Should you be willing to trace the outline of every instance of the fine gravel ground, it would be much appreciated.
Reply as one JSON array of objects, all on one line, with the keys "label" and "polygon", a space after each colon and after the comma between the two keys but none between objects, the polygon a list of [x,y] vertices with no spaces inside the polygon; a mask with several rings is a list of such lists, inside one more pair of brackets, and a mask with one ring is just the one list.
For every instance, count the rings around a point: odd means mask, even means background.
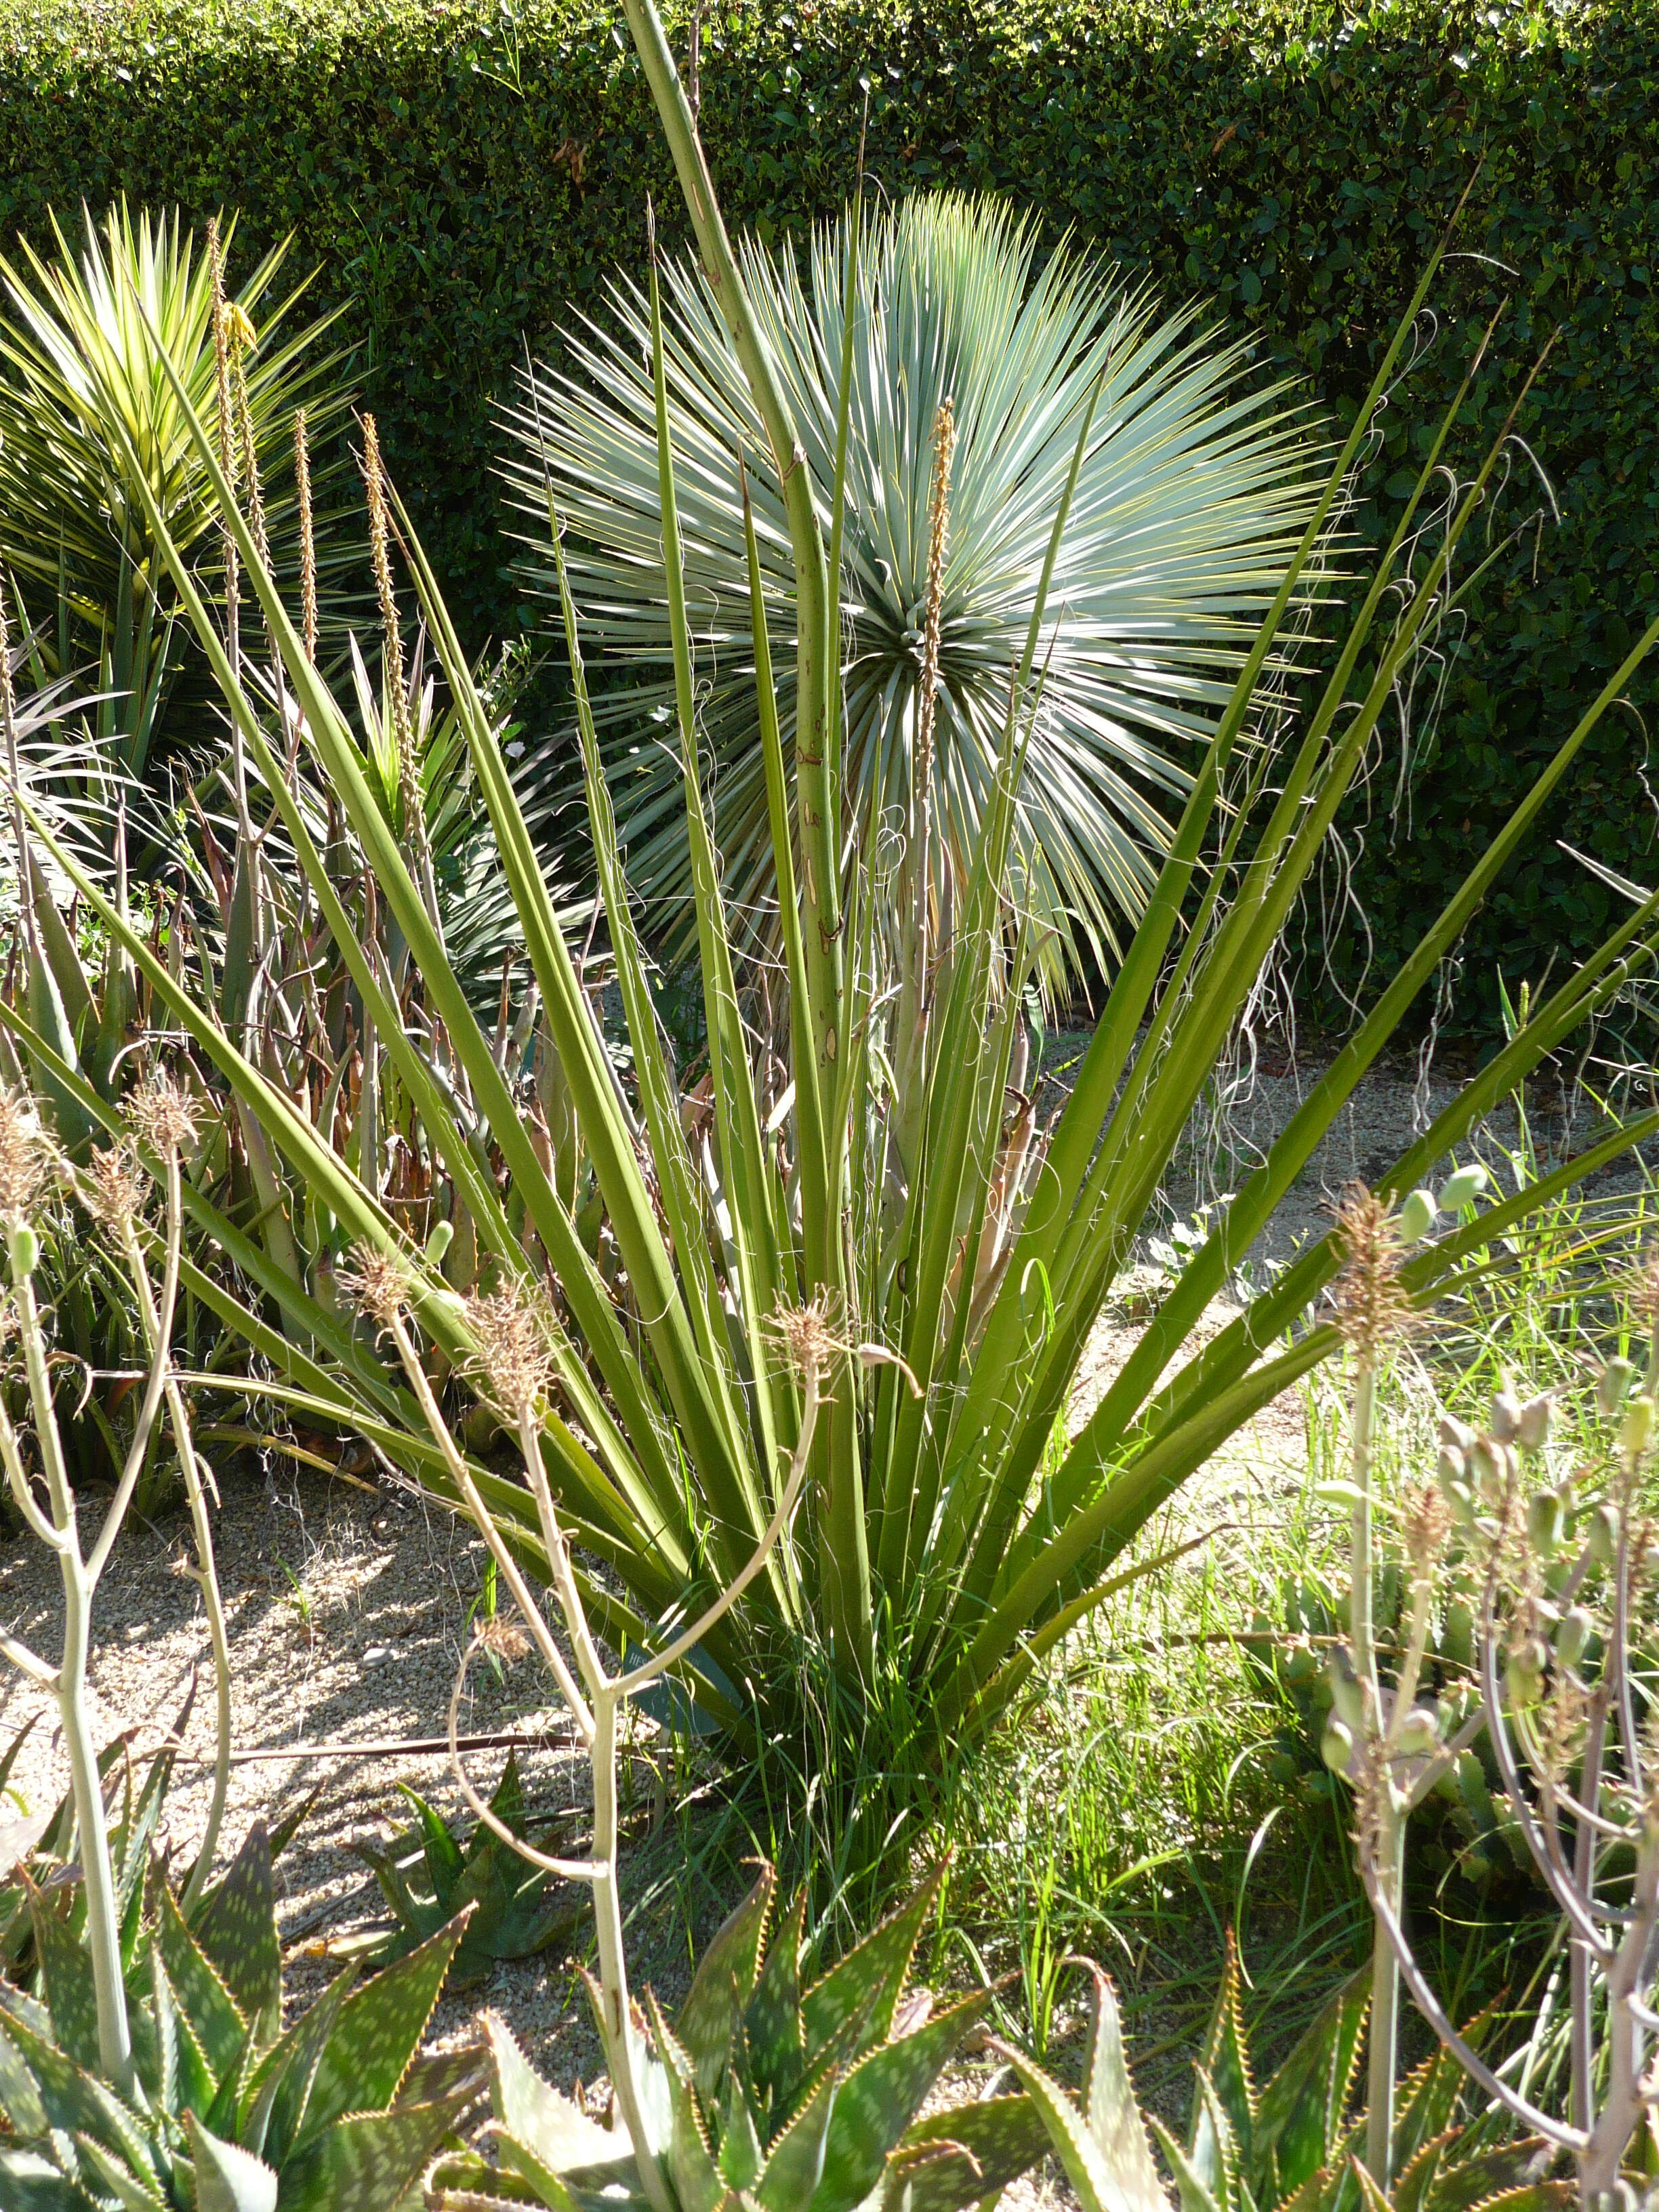
[{"label": "fine gravel ground", "polygon": [[[235,1662],[236,1747],[224,1840],[233,1849],[257,1816],[273,1823],[309,1800],[300,1832],[277,1866],[290,1998],[306,2003],[385,1917],[379,1892],[353,1845],[384,1844],[410,1816],[398,1784],[415,1786],[453,1818],[462,1803],[446,1756],[373,1747],[442,1735],[457,1668],[483,1590],[485,1550],[469,1528],[422,1499],[275,1466],[263,1476],[240,1465],[226,1471],[215,1537]],[[99,1598],[91,1676],[98,1740],[131,1729],[135,1756],[163,1741],[202,1669],[166,1814],[170,1848],[187,1855],[200,1835],[208,1799],[213,1706],[201,1598],[189,1574],[189,1522],[182,1515],[129,1526],[113,1553]],[[1247,1279],[1324,1231],[1343,1183],[1381,1174],[1453,1090],[1407,1064],[1376,1070],[1357,1093],[1246,1263]],[[454,2042],[486,2006],[502,2013],[535,2064],[567,2087],[596,2081],[601,2062],[571,1954],[557,1948],[541,1958],[501,1967],[483,1986],[445,1996],[432,2025],[434,2041]],[[516,1735],[526,1794],[539,1812],[583,1806],[588,1783],[561,1708],[529,1660],[497,1673],[487,1661],[473,1664],[462,1726],[470,1733]],[[1207,1199],[1231,1190],[1300,1103],[1316,1072],[1261,1068],[1211,1133],[1193,1139],[1165,1195],[1168,1222],[1185,1221]],[[1279,1494],[1299,1480],[1304,1451],[1302,1401],[1294,1396],[1267,1409],[1205,1480],[1209,1517],[1243,1494]],[[56,1570],[39,1547],[15,1533],[0,1545],[0,1626],[48,1658],[60,1648],[62,1607]],[[66,1789],[67,1767],[44,1693],[9,1669],[0,1679],[0,1742],[40,1714],[13,1773],[13,1789],[37,1810]],[[1134,1341],[1168,1267],[1150,1247],[1118,1286],[1079,1376],[1076,1416],[1085,1414]],[[689,1972],[683,1913],[642,1914],[635,1933],[635,1974],[673,2004]],[[1007,2193],[1006,2212],[1033,2212],[1075,2202],[1051,2172]],[[1570,1121],[1558,1107],[1534,1121],[1540,1144],[1579,1148],[1595,1127],[1588,1111]],[[648,1725],[633,1759],[635,1850],[648,1826],[652,1788]],[[507,1755],[499,1748],[473,1753],[468,1771],[487,1795]],[[1513,1113],[1490,1124],[1482,1141],[1493,1162],[1516,1135]],[[1636,1186],[1642,1171],[1627,1164],[1599,1182],[1607,1195]],[[957,2087],[972,2093],[990,2063],[973,2059]],[[1076,1040],[1059,1039],[1048,1063],[1061,1070]],[[1218,1299],[1205,1327],[1219,1328],[1236,1307]]]}]

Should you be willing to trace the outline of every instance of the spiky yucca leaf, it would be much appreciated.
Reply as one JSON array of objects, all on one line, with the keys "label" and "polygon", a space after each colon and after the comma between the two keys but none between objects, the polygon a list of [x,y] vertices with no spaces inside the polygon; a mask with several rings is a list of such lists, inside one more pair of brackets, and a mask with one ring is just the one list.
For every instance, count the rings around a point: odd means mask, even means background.
[{"label": "spiky yucca leaf", "polygon": [[[1192,767],[1313,503],[1316,440],[1283,390],[1246,384],[1243,345],[1205,332],[1195,305],[1164,315],[1152,296],[1072,244],[1039,256],[1036,228],[994,200],[941,191],[814,231],[804,272],[793,248],[740,247],[741,276],[773,356],[823,514],[842,516],[845,803],[851,820],[904,822],[916,733],[935,414],[950,399],[956,423],[933,758],[941,872],[962,895],[995,775],[1009,678],[1039,594],[1044,545],[1070,462],[1081,398],[1101,380],[1097,425],[1049,593],[1055,606],[1042,713],[1025,762],[1015,854],[1056,981],[1090,949],[1102,957],[1144,907]],[[648,300],[623,276],[612,283],[609,318],[568,341],[569,371],[526,370],[505,471],[530,527],[527,570],[557,607],[545,526],[548,482],[572,535],[567,564],[590,632],[635,682],[599,707],[632,879],[676,945],[695,941],[694,890],[676,762],[655,738],[654,717],[672,700],[675,659],[662,574]],[[738,485],[740,458],[766,450],[756,407],[707,275],[668,264],[667,377],[691,637],[705,684],[698,720],[712,750],[728,897],[743,933],[775,943],[775,895]],[[792,635],[793,555],[781,501],[763,479],[752,483],[767,623],[781,642]],[[842,358],[853,371],[842,502],[834,505]],[[777,704],[787,757],[795,744],[793,684],[783,674]]]}]

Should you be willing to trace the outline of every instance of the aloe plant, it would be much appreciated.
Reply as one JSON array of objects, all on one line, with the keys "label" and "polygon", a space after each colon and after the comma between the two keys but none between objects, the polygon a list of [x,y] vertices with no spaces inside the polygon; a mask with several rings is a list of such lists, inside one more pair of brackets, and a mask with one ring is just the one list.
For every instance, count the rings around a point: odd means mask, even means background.
[{"label": "aloe plant", "polygon": [[[482,1980],[501,1961],[531,1957],[571,1933],[580,1913],[562,1883],[518,1855],[514,1842],[530,1840],[532,1827],[514,1753],[510,1752],[501,1781],[489,1801],[489,1812],[510,1838],[480,1820],[465,1846],[434,1808],[407,1784],[400,1785],[416,1813],[415,1825],[383,1847],[356,1846],[373,1870],[398,1923],[397,1934],[373,1953],[376,1959],[399,1956],[471,1907],[452,1967],[451,1985],[459,1990]],[[410,1875],[409,1863],[418,1856],[420,1874]]]},{"label": "aloe plant", "polygon": [[[1042,585],[1044,551],[1086,398],[1097,385],[1097,422],[1052,578],[1044,705],[1026,750],[1012,849],[1041,932],[1043,974],[1063,988],[1085,959],[1114,960],[1150,891],[1195,757],[1300,535],[1320,475],[1318,437],[1282,385],[1251,390],[1240,381],[1247,348],[1201,329],[1196,304],[1163,315],[1151,295],[1071,243],[1041,258],[1035,225],[993,199],[939,192],[816,228],[805,257],[745,240],[738,264],[790,407],[819,511],[842,516],[839,616],[848,633],[841,744],[844,805],[852,820],[907,824],[920,750],[931,758],[935,900],[965,893],[981,824],[993,801],[1009,678]],[[596,702],[632,882],[675,951],[696,945],[695,883],[676,755],[651,740],[655,714],[673,702],[675,639],[663,578],[650,301],[625,276],[612,283],[607,319],[566,338],[567,370],[526,369],[505,466],[529,546],[525,568],[558,618],[558,578],[547,535],[549,481],[570,535],[565,560],[591,635],[628,684]],[[713,821],[735,926],[781,949],[738,471],[756,441],[755,403],[726,328],[714,278],[694,264],[670,261],[664,270],[670,431],[679,504],[689,632],[703,669],[698,720],[715,772]],[[949,538],[939,594],[939,654],[929,671],[923,635],[930,596],[929,456],[936,412],[948,398],[957,431]],[[775,487],[753,484],[766,620],[779,638],[792,626],[792,548]],[[776,683],[786,769],[793,753],[795,690],[787,670]],[[839,451],[842,358],[849,362],[851,431]]]},{"label": "aloe plant", "polygon": [[[1334,1235],[1316,1241],[1235,1320],[1200,1346],[1196,1326],[1659,635],[1650,623],[1236,1196],[1075,1436],[1065,1433],[1082,1351],[1480,510],[1510,422],[1458,501],[1438,552],[1413,583],[1400,568],[1459,408],[1433,429],[1416,489],[1293,744],[1263,713],[1263,681],[1433,276],[1432,258],[1250,647],[1064,1111],[1035,1127],[1023,985],[1036,956],[1011,858],[1023,766],[1042,685],[1045,596],[1039,592],[1010,690],[993,799],[963,898],[898,988],[877,967],[875,890],[862,870],[857,902],[842,908],[843,840],[860,833],[844,803],[828,561],[805,471],[776,473],[796,559],[797,835],[793,830],[765,623],[753,631],[787,980],[787,1052],[757,1051],[723,891],[696,738],[676,485],[654,283],[652,301],[665,586],[676,635],[677,712],[710,1066],[691,1087],[665,1055],[628,887],[566,591],[583,769],[629,1079],[600,1024],[580,947],[562,927],[483,702],[407,514],[395,511],[410,574],[495,830],[536,994],[481,1022],[449,957],[423,886],[423,860],[377,796],[350,718],[309,652],[181,378],[168,370],[224,527],[269,631],[287,703],[278,715],[237,668],[184,552],[152,500],[146,511],[234,725],[290,840],[307,906],[338,953],[406,1127],[409,1200],[362,1170],[313,1090],[276,1079],[268,1042],[238,1038],[82,870],[75,880],[270,1158],[258,1237],[194,1191],[191,1217],[246,1280],[222,1270],[185,1279],[270,1364],[261,1388],[308,1417],[356,1431],[459,1505],[464,1482],[435,1439],[402,1359],[341,1309],[337,1263],[355,1247],[404,1272],[412,1345],[440,1380],[479,1350],[459,1285],[541,1282],[553,1303],[550,1417],[538,1451],[597,1625],[613,1647],[661,1652],[768,1527],[804,1415],[795,1371],[778,1350],[778,1308],[815,1304],[888,1363],[828,1375],[801,1525],[693,1648],[676,1653],[683,1690],[739,1740],[787,1718],[803,1637],[823,1646],[863,1728],[880,1674],[899,1672],[930,1727],[967,1741],[996,1723],[1046,1653],[1121,1583],[1122,1559],[1185,1479],[1272,1398],[1329,1355],[1337,1329],[1316,1316],[1342,1252]],[[1380,1182],[1402,1194],[1650,957],[1659,902],[1646,900],[1518,1028]],[[660,26],[642,0],[629,14],[748,379],[765,442],[753,466],[795,447],[791,417],[727,238]],[[1659,1126],[1651,1115],[1414,1249],[1401,1277],[1416,1304],[1441,1296],[1535,1207]],[[476,1456],[457,1463],[534,1573],[551,1571],[534,1499]],[[418,1021],[367,933],[357,893],[369,886],[420,982]],[[289,729],[337,811],[338,844],[319,848],[313,800],[295,792],[276,741]],[[1094,432],[1087,400],[1044,568],[1052,574]],[[53,1079],[105,1113],[59,1054]]]},{"label": "aloe plant", "polygon": [[[1182,2137],[1154,2118],[1150,2124],[1176,2182],[1174,2205],[1158,2169],[1128,2068],[1117,2000],[1109,1977],[1093,1968],[1081,2095],[1076,2100],[1027,2057],[1010,2045],[997,2045],[1024,2087],[1084,2212],[1468,2212],[1489,2203],[1519,2212],[1547,2212],[1571,2201],[1571,2185],[1542,2177],[1549,2149],[1537,2136],[1507,2141],[1487,2113],[1458,2123],[1466,2077],[1446,2051],[1437,2051],[1400,2086],[1391,2128],[1395,2190],[1385,2196],[1361,2164],[1367,2123],[1351,2111],[1370,1999],[1370,1968],[1338,1990],[1270,2077],[1258,2086],[1242,2021],[1237,1957],[1230,1938],[1223,1981],[1198,2061],[1189,2124]],[[1488,2024],[1484,2015],[1466,2031],[1473,2046],[1481,2044]]]},{"label": "aloe plant", "polygon": [[[649,2000],[650,2051],[639,2063],[647,2136],[678,2212],[743,2203],[773,2212],[963,2212],[994,2197],[1042,2155],[1046,2138],[1040,2113],[1024,2094],[945,2106],[916,2118],[965,2035],[991,2003],[988,1990],[936,2006],[929,1993],[906,1990],[914,1950],[938,1898],[938,1868],[903,1906],[817,1981],[803,1984],[800,1950],[805,1897],[774,1917],[775,1877],[769,1866],[706,1948],[688,1995],[671,2024]],[[641,2212],[650,2204],[629,2136],[599,2124],[533,2071],[501,2019],[485,2016],[492,2071],[494,2165],[477,2153],[440,2160],[428,2185],[441,2212],[529,2200],[558,2211],[598,2201]]]},{"label": "aloe plant", "polygon": [[0,2195],[20,2212],[404,2212],[423,2169],[483,2083],[476,2048],[423,2058],[414,2056],[464,1928],[459,1919],[362,1988],[348,1970],[285,2032],[269,1836],[257,1822],[222,1881],[189,1920],[164,1880],[153,1879],[147,1908],[141,1850],[121,1895],[123,1964],[135,1987],[132,2081],[118,2092],[100,2069],[90,1964],[83,1947],[42,1892],[28,1896],[42,1990],[38,2000],[0,1982]]}]

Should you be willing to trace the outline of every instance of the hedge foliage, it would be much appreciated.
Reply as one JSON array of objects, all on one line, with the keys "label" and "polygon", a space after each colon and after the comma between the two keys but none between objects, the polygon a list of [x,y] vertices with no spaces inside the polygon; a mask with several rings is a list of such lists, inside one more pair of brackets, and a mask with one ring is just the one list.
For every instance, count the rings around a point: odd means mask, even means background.
[{"label": "hedge foliage", "polygon": [[[1522,6],[1393,0],[1351,10],[1277,0],[706,0],[702,41],[702,124],[730,218],[775,235],[835,208],[851,184],[866,82],[872,170],[891,192],[941,182],[1002,190],[1177,293],[1207,292],[1339,411],[1352,405],[1431,240],[1475,177],[1441,313],[1370,470],[1368,532],[1388,526],[1425,425],[1455,389],[1480,328],[1508,296],[1458,458],[1467,464],[1553,333],[1555,348],[1521,426],[1560,514],[1504,554],[1475,593],[1435,713],[1427,669],[1363,810],[1350,823],[1358,888],[1383,964],[1659,602],[1659,10],[1652,0]],[[357,295],[361,386],[478,641],[521,627],[494,477],[491,408],[520,349],[599,302],[607,270],[641,259],[645,193],[678,225],[673,179],[615,6],[554,0],[0,0],[0,233],[44,236],[46,210],[125,193],[204,216],[222,203],[241,206],[246,252],[292,227],[326,297]],[[1557,847],[1541,839],[1513,871],[1470,946],[1459,998],[1464,1021],[1494,1004],[1498,964],[1513,981],[1599,935],[1609,896]],[[1652,874],[1647,684],[1589,750],[1554,833],[1628,872]],[[1540,506],[1540,476],[1519,447],[1504,511],[1517,521]],[[1366,941],[1352,924],[1330,935],[1340,977],[1352,985]]]}]

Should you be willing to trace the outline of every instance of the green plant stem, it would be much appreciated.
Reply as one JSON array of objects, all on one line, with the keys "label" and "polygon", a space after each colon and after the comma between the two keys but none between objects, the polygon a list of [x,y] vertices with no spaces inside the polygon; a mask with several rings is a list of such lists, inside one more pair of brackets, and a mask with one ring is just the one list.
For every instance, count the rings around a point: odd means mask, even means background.
[{"label": "green plant stem", "polygon": [[[169,1347],[137,1237],[130,1221],[123,1231],[126,1261],[137,1297],[147,1344],[152,1361],[159,1363],[165,1376],[165,1396],[191,1512],[198,1564],[196,1575],[207,1616],[216,1681],[216,1737],[213,1784],[203,1839],[180,1900],[186,1916],[200,1897],[214,1861],[227,1801],[233,1747],[233,1681],[227,1628],[200,1465],[196,1457],[187,1407],[171,1364]],[[168,1245],[175,1278],[182,1217],[181,1176],[178,1152],[170,1147],[165,1163]]]},{"label": "green plant stem", "polygon": [[119,2094],[131,2097],[134,2087],[132,2047],[120,1953],[120,1933],[104,1798],[86,1704],[86,1674],[95,1575],[84,1562],[55,1418],[40,1321],[31,1284],[34,1234],[24,1224],[14,1223],[9,1239],[13,1288],[40,1454],[59,1542],[56,1547],[64,1591],[66,1619],[56,1694],[70,1769],[95,2001],[100,2071]]},{"label": "green plant stem", "polygon": [[[1375,1418],[1376,1375],[1373,1354],[1363,1349],[1358,1354],[1352,1401],[1352,1430],[1351,1624],[1367,1758],[1374,1762],[1373,1802],[1376,1830],[1375,1850],[1378,1883],[1396,1917],[1400,1910],[1402,1828],[1396,1812],[1387,1753],[1389,1731],[1383,1726],[1373,1624],[1372,1463]],[[1393,1946],[1380,1921],[1374,1926],[1365,2158],[1367,2172],[1385,2194],[1389,2187],[1392,2148],[1400,1977]]]}]

